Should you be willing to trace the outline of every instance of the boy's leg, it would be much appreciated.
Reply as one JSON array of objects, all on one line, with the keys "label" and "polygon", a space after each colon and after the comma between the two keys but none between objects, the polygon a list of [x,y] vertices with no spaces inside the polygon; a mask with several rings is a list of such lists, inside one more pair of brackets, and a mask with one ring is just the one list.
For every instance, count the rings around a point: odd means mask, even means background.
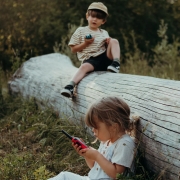
[{"label": "boy's leg", "polygon": [[72,79],[68,85],[66,86],[65,87],[61,92],[62,95],[67,97],[71,97],[73,96],[73,92],[74,86],[80,82],[80,80],[82,80],[88,72],[90,72],[94,70],[93,64],[92,66],[90,63],[85,63],[83,64],[82,64]]},{"label": "boy's leg", "polygon": [[56,176],[52,178],[48,179],[49,180],[86,180],[90,179],[86,176],[80,176],[80,175],[65,171],[66,172],[62,172]]},{"label": "boy's leg", "polygon": [[93,65],[92,65],[89,63],[85,63],[81,65],[77,72],[72,79],[73,83],[74,81],[76,85],[77,84],[84,78],[87,73],[93,71],[94,69]]},{"label": "boy's leg", "polygon": [[110,41],[107,48],[107,56],[108,58],[113,60],[112,64],[109,66],[108,66],[107,70],[113,72],[117,72],[115,73],[119,72],[120,66],[120,48],[118,40],[114,39],[110,39]]}]

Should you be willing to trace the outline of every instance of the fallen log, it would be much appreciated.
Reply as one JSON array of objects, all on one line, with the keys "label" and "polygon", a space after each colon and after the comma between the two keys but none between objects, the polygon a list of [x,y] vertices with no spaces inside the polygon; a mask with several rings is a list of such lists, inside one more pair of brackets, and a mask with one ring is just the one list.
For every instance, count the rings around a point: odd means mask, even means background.
[{"label": "fallen log", "polygon": [[77,122],[83,118],[89,105],[97,99],[101,97],[112,95],[123,98],[129,105],[131,109],[131,114],[140,115],[140,121],[138,129],[138,136],[140,140],[140,148],[144,150],[145,154],[145,159],[147,167],[152,171],[158,173],[162,172],[164,179],[175,180],[179,179],[180,173],[180,81],[168,80],[150,77],[125,74],[116,74],[108,72],[94,72],[87,75],[78,85],[76,98],[72,100],[64,97],[60,94],[61,89],[66,85],[77,70],[73,65],[68,57],[64,55],[56,53],[50,54],[32,58],[24,63],[15,73],[9,83],[9,88],[12,94],[20,94],[25,98],[30,97],[34,97],[37,102],[45,104],[52,108],[61,115],[65,115]]}]

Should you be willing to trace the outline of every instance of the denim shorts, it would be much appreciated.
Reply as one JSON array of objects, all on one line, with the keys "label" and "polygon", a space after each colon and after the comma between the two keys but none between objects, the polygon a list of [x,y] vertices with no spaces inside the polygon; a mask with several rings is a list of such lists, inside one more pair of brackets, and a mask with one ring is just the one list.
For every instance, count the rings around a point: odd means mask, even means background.
[{"label": "denim shorts", "polygon": [[91,57],[88,59],[83,61],[83,63],[89,63],[94,67],[94,71],[107,71],[107,68],[113,61],[107,57],[106,52],[105,50],[105,52],[95,57]]}]

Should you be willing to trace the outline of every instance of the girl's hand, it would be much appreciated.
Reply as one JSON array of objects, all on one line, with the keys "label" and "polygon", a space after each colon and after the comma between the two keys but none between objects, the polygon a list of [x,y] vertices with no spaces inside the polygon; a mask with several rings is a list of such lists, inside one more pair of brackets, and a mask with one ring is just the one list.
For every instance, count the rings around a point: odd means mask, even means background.
[{"label": "girl's hand", "polygon": [[72,141],[72,145],[74,149],[75,149],[78,154],[82,156],[82,152],[80,152],[81,150],[81,146],[77,146],[79,145],[77,144],[73,142]]},{"label": "girl's hand", "polygon": [[72,145],[76,151],[79,155],[84,157],[85,158],[92,159],[90,160],[95,160],[100,153],[95,149],[91,147],[85,149],[81,149],[81,146],[79,146],[76,144],[72,142]]},{"label": "girl's hand", "polygon": [[[81,150],[81,146],[80,146],[77,144],[73,142],[72,141],[72,145],[73,147],[79,155],[83,156]],[[84,142],[84,140],[80,138],[81,141]]]},{"label": "girl's hand", "polygon": [[99,151],[98,151],[95,149],[91,147],[88,148],[80,150],[80,153],[82,153],[82,156],[89,159],[94,160],[96,160],[97,156],[100,154]]}]

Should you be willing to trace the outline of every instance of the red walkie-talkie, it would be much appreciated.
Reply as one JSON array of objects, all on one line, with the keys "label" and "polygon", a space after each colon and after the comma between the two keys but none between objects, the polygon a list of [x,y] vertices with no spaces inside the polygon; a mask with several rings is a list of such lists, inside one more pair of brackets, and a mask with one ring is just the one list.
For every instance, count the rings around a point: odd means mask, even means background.
[{"label": "red walkie-talkie", "polygon": [[66,132],[63,130],[62,131],[70,140],[71,138],[72,143],[73,142],[79,146],[81,146],[81,150],[82,149],[88,148],[88,146],[78,138],[76,137],[71,136]]}]

